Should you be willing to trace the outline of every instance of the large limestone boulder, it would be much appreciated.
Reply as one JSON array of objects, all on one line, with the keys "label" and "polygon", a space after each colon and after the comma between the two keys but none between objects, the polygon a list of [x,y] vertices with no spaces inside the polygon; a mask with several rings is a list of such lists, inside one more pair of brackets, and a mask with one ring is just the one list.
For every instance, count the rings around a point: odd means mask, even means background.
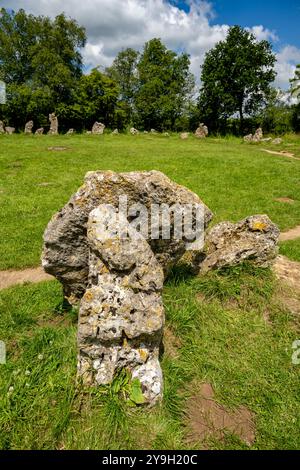
[{"label": "large limestone boulder", "polygon": [[[186,235],[178,237],[177,213],[175,207],[188,205],[195,209],[200,206],[203,224],[198,228],[202,235],[213,214],[194,193],[170,180],[158,171],[129,173],[91,172],[86,175],[84,184],[71,198],[64,208],[53,217],[45,232],[42,262],[46,272],[53,274],[63,284],[65,296],[74,304],[80,302],[78,330],[78,376],[85,384],[98,385],[110,383],[118,371],[125,368],[131,372],[132,378],[140,381],[145,402],[153,404],[162,398],[163,380],[159,360],[159,355],[164,323],[164,312],[161,294],[165,273],[183,254],[189,241]],[[158,207],[171,208],[175,211],[169,213],[169,236],[163,237],[165,226],[161,224],[164,217],[153,218]],[[197,216],[191,211],[191,226],[197,225]],[[183,219],[179,221],[182,230]],[[126,211],[122,205],[126,203]]]},{"label": "large limestone boulder", "polygon": [[35,131],[35,135],[42,135],[44,132],[44,128],[42,128],[44,127],[40,128]]},{"label": "large limestone boulder", "polygon": [[208,133],[208,127],[201,123],[198,128],[197,128],[195,132],[195,136],[198,138],[203,138],[207,137]]},{"label": "large limestone boulder", "polygon": [[105,125],[104,124],[99,122],[95,122],[92,128],[92,134],[98,135],[102,135],[104,131],[105,127]]},{"label": "large limestone boulder", "polygon": [[262,141],[263,139],[263,132],[262,128],[258,128],[253,136],[253,134],[251,134],[244,136],[244,142],[251,143],[258,143]]},{"label": "large limestone boulder", "polygon": [[130,134],[133,135],[138,135],[139,133],[140,132],[136,129],[132,127],[130,130]]},{"label": "large limestone boulder", "polygon": [[277,246],[280,232],[277,226],[265,215],[253,215],[235,224],[228,222],[223,222],[218,224],[207,234],[205,255],[201,256],[200,269],[200,273],[203,274],[211,270],[239,264],[244,261],[248,261],[260,267],[267,267],[271,265],[277,256],[278,250]]},{"label": "large limestone boulder", "polygon": [[[55,276],[63,285],[65,295],[72,304],[80,300],[87,287],[89,266],[88,267],[89,251],[87,237],[87,225],[89,214],[101,204],[110,204],[115,207],[119,207],[119,196],[127,196],[128,207],[140,203],[151,212],[151,204],[166,204],[170,207],[178,203],[183,204],[198,204],[204,207],[204,223],[206,227],[212,218],[212,213],[203,203],[198,196],[186,188],[173,182],[162,173],[157,171],[124,173],[104,172],[87,172],[84,183],[68,202],[50,221],[44,235],[44,247],[42,260],[45,271]],[[151,248],[165,272],[181,257],[185,250],[186,240],[174,240],[150,239],[150,232],[148,236]]]}]

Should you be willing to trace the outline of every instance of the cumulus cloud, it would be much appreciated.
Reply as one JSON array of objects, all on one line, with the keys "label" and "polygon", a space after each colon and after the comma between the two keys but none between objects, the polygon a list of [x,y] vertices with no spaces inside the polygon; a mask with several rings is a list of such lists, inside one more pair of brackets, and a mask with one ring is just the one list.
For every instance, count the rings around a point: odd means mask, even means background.
[{"label": "cumulus cloud", "polygon": [[[105,67],[111,64],[117,53],[123,48],[130,47],[140,50],[145,42],[154,37],[160,37],[169,48],[178,51],[187,51],[191,57],[191,69],[199,81],[200,68],[206,52],[226,36],[229,26],[225,24],[211,24],[214,16],[211,2],[204,0],[189,0],[189,12],[182,10],[176,6],[176,2],[171,3],[165,0],[85,0],[81,3],[77,0],[38,0],[9,0],[1,2],[3,7],[16,9],[23,8],[32,13],[54,16],[64,11],[67,15],[76,18],[78,22],[86,28],[88,39],[83,55],[87,67],[101,66]],[[291,55],[297,56],[297,49],[289,46],[289,51],[283,50],[278,55],[279,62],[277,68],[279,75],[277,83],[286,88],[294,70]],[[260,25],[248,26],[259,40],[265,39],[278,40],[276,34]]]}]

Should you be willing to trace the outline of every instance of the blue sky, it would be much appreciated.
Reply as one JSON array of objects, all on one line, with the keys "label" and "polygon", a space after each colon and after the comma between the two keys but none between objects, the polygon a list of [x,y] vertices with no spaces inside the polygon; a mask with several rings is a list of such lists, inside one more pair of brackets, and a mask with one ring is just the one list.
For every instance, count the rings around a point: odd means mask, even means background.
[{"label": "blue sky", "polygon": [[[278,42],[273,42],[276,49],[287,44],[291,44],[300,48],[300,0],[253,0],[249,1],[241,0],[212,0],[212,4],[215,15],[211,23],[219,23],[231,25],[237,24],[245,27],[253,25],[262,25],[275,33],[278,37]],[[189,2],[175,0],[169,2],[177,6],[187,12],[190,10]]]},{"label": "blue sky", "polygon": [[230,25],[238,24],[246,27],[255,34],[258,40],[266,39],[271,41],[277,58],[276,69],[277,77],[274,85],[285,90],[289,88],[289,80],[294,76],[296,63],[300,63],[300,0],[141,0],[0,0],[0,6],[16,10],[22,8],[31,13],[53,17],[62,12],[76,19],[80,25],[85,26],[87,34],[87,43],[83,52],[84,61],[86,69],[99,66],[104,67],[109,66],[118,52],[128,46],[141,51],[145,42],[157,36],[173,51],[186,51],[190,56],[192,69],[198,84],[200,80],[200,67],[207,51],[214,47],[217,42],[225,39]]}]

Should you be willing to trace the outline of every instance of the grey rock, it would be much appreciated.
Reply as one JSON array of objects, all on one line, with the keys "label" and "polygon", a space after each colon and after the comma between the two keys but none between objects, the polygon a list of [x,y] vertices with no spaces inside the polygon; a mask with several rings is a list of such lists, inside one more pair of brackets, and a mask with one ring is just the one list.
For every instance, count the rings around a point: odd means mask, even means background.
[{"label": "grey rock", "polygon": [[0,134],[4,134],[5,132],[4,125],[3,121],[0,121]]},{"label": "grey rock", "polygon": [[6,134],[13,135],[11,134],[15,133],[15,128],[13,127],[8,127],[10,126],[6,127],[5,126],[5,130]]},{"label": "grey rock", "polygon": [[[53,274],[63,284],[65,296],[74,304],[80,302],[78,333],[78,375],[85,384],[97,385],[110,383],[120,369],[125,368],[131,372],[132,377],[140,380],[144,397],[147,403],[153,404],[162,398],[163,380],[159,360],[159,353],[164,323],[164,312],[161,295],[165,273],[182,255],[186,248],[186,240],[171,238],[165,240],[149,238],[150,224],[142,234],[132,222],[133,213],[129,211],[127,217],[119,210],[118,217],[124,230],[128,232],[129,237],[123,238],[119,236],[114,217],[119,204],[119,196],[126,194],[129,207],[135,204],[136,210],[140,210],[139,202],[151,212],[152,204],[165,204],[172,206],[177,203],[203,206],[206,227],[212,217],[212,213],[194,193],[170,180],[158,171],[129,173],[91,172],[86,175],[85,182],[64,208],[52,218],[45,232],[42,263],[46,272]],[[174,230],[174,219],[170,218],[171,225]]]},{"label": "grey rock", "polygon": [[[63,284],[65,295],[71,303],[78,303],[86,289],[89,268],[88,263],[89,253],[86,233],[88,217],[91,211],[101,204],[110,204],[117,208],[119,203],[119,196],[127,195],[128,207],[141,202],[151,213],[151,204],[160,204],[165,203],[172,207],[175,203],[188,204],[198,204],[203,205],[205,216],[205,225],[206,227],[212,218],[212,213],[202,202],[199,197],[187,189],[173,182],[162,173],[157,171],[124,173],[104,172],[87,172],[84,183],[68,202],[50,221],[44,235],[43,265],[47,273],[54,275]],[[148,234],[149,243],[158,261],[163,267],[166,272],[182,255],[186,248],[186,240],[151,240]]]},{"label": "grey rock", "polygon": [[263,137],[263,133],[262,128],[258,128],[253,136],[252,134],[251,134],[244,136],[244,141],[249,143],[253,142],[254,143],[258,143],[262,141]]},{"label": "grey rock", "polygon": [[284,139],[278,138],[274,139],[272,142],[272,144],[277,145],[278,145],[282,144],[283,140]]},{"label": "grey rock", "polygon": [[42,128],[44,127],[40,128],[35,131],[35,135],[42,135],[44,132],[44,128]]},{"label": "grey rock", "polygon": [[118,129],[115,129],[112,133],[112,135],[118,135],[119,133]]},{"label": "grey rock", "polygon": [[181,140],[185,140],[188,139],[189,135],[189,133],[187,132],[182,133],[180,134],[180,138]]},{"label": "grey rock", "polygon": [[267,267],[271,265],[277,256],[278,250],[277,246],[280,232],[277,226],[271,221],[267,215],[253,215],[235,224],[228,222],[223,222],[213,227],[206,237],[206,243],[205,256],[201,255],[200,269],[200,273],[203,274],[211,270],[229,266],[234,266],[247,260],[257,266],[263,267]]},{"label": "grey rock", "polygon": [[130,129],[130,134],[133,135],[138,135],[139,133],[139,131],[137,129],[133,128]]},{"label": "grey rock", "polygon": [[92,128],[92,129],[91,133],[97,135],[102,135],[104,131],[105,127],[105,125],[99,122],[95,122]]},{"label": "grey rock", "polygon": [[31,120],[29,121],[25,124],[25,126],[24,133],[27,134],[32,134],[32,131],[34,124],[32,120]]},{"label": "grey rock", "polygon": [[50,128],[48,134],[51,135],[57,135],[58,133],[58,119],[55,114],[56,113],[51,113],[50,115],[49,113]]},{"label": "grey rock", "polygon": [[72,128],[71,128],[67,131],[66,135],[71,135],[75,133],[75,130]]},{"label": "grey rock", "polygon": [[198,127],[195,132],[195,136],[198,138],[203,138],[207,137],[208,133],[208,128],[202,122]]}]

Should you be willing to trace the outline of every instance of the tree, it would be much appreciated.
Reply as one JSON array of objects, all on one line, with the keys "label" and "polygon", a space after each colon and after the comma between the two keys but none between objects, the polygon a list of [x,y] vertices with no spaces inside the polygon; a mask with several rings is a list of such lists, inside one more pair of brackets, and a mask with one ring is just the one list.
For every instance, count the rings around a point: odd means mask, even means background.
[{"label": "tree", "polygon": [[119,85],[119,108],[122,108],[124,113],[124,119],[123,126],[131,123],[134,107],[134,100],[138,85],[137,68],[137,61],[139,56],[138,52],[131,48],[128,48],[118,53],[117,57],[115,58],[111,67],[107,68],[106,72],[110,78],[112,78]]},{"label": "tree", "polygon": [[145,44],[144,49],[137,66],[139,83],[135,98],[136,122],[145,129],[149,129],[154,128],[158,130],[167,129],[174,129],[177,122],[181,119],[194,87],[194,79],[189,70],[190,60],[187,54],[178,55],[164,46],[160,39],[155,38]]},{"label": "tree", "polygon": [[95,121],[100,121],[107,125],[113,125],[115,122],[117,109],[117,105],[119,93],[119,89],[115,81],[95,68],[88,74],[81,77],[73,97],[72,104],[69,106],[64,105],[63,103],[58,106],[58,111],[61,117],[69,120],[70,124],[74,127],[81,128],[82,126],[90,129]]},{"label": "tree", "polygon": [[47,116],[50,112],[57,111],[58,105],[70,103],[73,93],[82,74],[82,58],[80,50],[85,44],[85,30],[77,24],[75,20],[67,19],[64,14],[58,15],[53,21],[49,17],[28,15],[22,9],[16,13],[2,9],[0,17],[0,78],[7,83],[7,92],[6,119],[11,120],[16,127],[23,127],[26,120],[30,118],[40,123],[41,116]]},{"label": "tree", "polygon": [[292,86],[291,91],[292,95],[296,96],[296,97],[300,98],[300,64],[298,64],[295,72],[295,76],[294,78],[290,80]]},{"label": "tree", "polygon": [[270,85],[274,80],[276,75],[274,71],[275,56],[272,52],[271,45],[268,41],[257,41],[254,35],[245,29],[238,26],[231,27],[225,40],[220,42],[206,54],[201,75],[202,86],[200,91],[199,106],[200,114],[205,117],[210,128],[216,128],[220,122],[225,121],[230,117],[237,113],[240,120],[240,131],[243,131],[244,116],[250,116],[257,112],[266,102],[271,89]]}]

